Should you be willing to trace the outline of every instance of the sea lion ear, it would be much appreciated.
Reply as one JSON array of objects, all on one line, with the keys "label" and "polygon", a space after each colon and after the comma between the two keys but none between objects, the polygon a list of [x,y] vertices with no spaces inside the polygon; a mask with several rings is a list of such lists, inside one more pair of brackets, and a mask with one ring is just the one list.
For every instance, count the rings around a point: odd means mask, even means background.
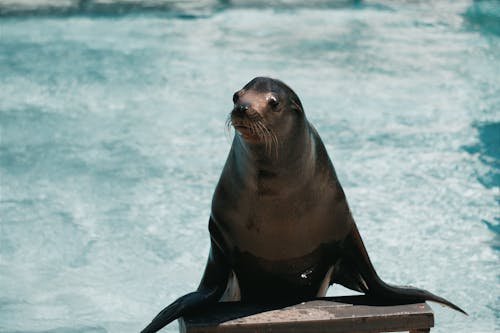
[{"label": "sea lion ear", "polygon": [[303,108],[301,102],[292,98],[290,100],[292,108],[296,110],[299,114],[303,114],[304,113]]}]

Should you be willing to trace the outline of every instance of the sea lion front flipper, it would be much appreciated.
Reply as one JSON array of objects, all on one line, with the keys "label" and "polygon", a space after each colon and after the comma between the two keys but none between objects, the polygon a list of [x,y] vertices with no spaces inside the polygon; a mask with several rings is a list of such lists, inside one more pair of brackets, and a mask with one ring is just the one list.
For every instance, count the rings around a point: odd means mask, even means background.
[{"label": "sea lion front flipper", "polygon": [[467,315],[467,313],[459,307],[449,301],[426,290],[412,287],[393,286],[386,283],[378,276],[370,260],[367,252],[362,241],[358,229],[354,223],[353,228],[350,234],[346,238],[341,246],[342,254],[339,261],[336,265],[332,278],[332,283],[338,283],[348,288],[363,292],[382,304],[397,304],[416,303],[428,301],[433,301],[442,304]]},{"label": "sea lion front flipper", "polygon": [[164,309],[158,314],[146,328],[141,331],[141,333],[152,333],[156,332],[174,320],[207,304],[218,302],[225,290],[227,285],[229,276],[231,272],[227,263],[217,246],[212,242],[210,253],[202,280],[197,291],[185,295],[179,298]]}]

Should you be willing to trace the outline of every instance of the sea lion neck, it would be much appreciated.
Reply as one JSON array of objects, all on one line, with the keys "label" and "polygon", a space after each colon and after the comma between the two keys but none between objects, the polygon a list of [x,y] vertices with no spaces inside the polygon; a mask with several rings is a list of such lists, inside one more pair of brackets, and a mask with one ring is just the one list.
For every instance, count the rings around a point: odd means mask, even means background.
[{"label": "sea lion neck", "polygon": [[255,180],[270,177],[277,180],[281,178],[288,179],[295,177],[299,177],[302,179],[313,174],[315,161],[315,142],[312,137],[313,133],[305,117],[303,120],[297,122],[297,126],[293,130],[293,135],[289,135],[284,137],[280,137],[278,141],[277,150],[269,151],[264,144],[250,144],[236,134],[233,143],[233,153],[238,171],[245,175],[244,179],[250,179]]}]

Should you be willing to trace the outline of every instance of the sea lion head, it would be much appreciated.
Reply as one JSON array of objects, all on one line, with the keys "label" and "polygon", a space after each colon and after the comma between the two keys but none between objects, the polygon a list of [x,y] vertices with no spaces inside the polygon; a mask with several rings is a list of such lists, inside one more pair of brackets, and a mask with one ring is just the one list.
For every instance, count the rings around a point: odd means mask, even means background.
[{"label": "sea lion head", "polygon": [[298,97],[293,90],[281,81],[266,77],[256,77],[248,83],[240,90],[236,91],[233,96],[234,107],[228,120],[228,125],[232,125],[244,143],[251,145],[264,145],[269,153],[273,151],[277,151],[278,147],[283,140],[291,136],[291,134],[304,117],[303,108],[301,103]]}]

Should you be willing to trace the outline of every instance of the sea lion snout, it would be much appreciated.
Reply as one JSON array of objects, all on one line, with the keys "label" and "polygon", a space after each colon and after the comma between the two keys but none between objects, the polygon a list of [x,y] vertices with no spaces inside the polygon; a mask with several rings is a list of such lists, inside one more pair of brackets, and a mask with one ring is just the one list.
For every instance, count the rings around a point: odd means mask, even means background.
[{"label": "sea lion snout", "polygon": [[240,104],[236,104],[234,108],[234,110],[235,112],[241,114],[245,114],[247,110],[248,112],[249,106],[250,105],[246,103],[242,103]]},{"label": "sea lion snout", "polygon": [[252,107],[250,103],[244,103],[246,102],[238,103],[235,103],[234,107],[230,115],[234,118],[240,119],[244,119],[248,118],[253,119],[258,116],[259,116],[259,113]]}]

